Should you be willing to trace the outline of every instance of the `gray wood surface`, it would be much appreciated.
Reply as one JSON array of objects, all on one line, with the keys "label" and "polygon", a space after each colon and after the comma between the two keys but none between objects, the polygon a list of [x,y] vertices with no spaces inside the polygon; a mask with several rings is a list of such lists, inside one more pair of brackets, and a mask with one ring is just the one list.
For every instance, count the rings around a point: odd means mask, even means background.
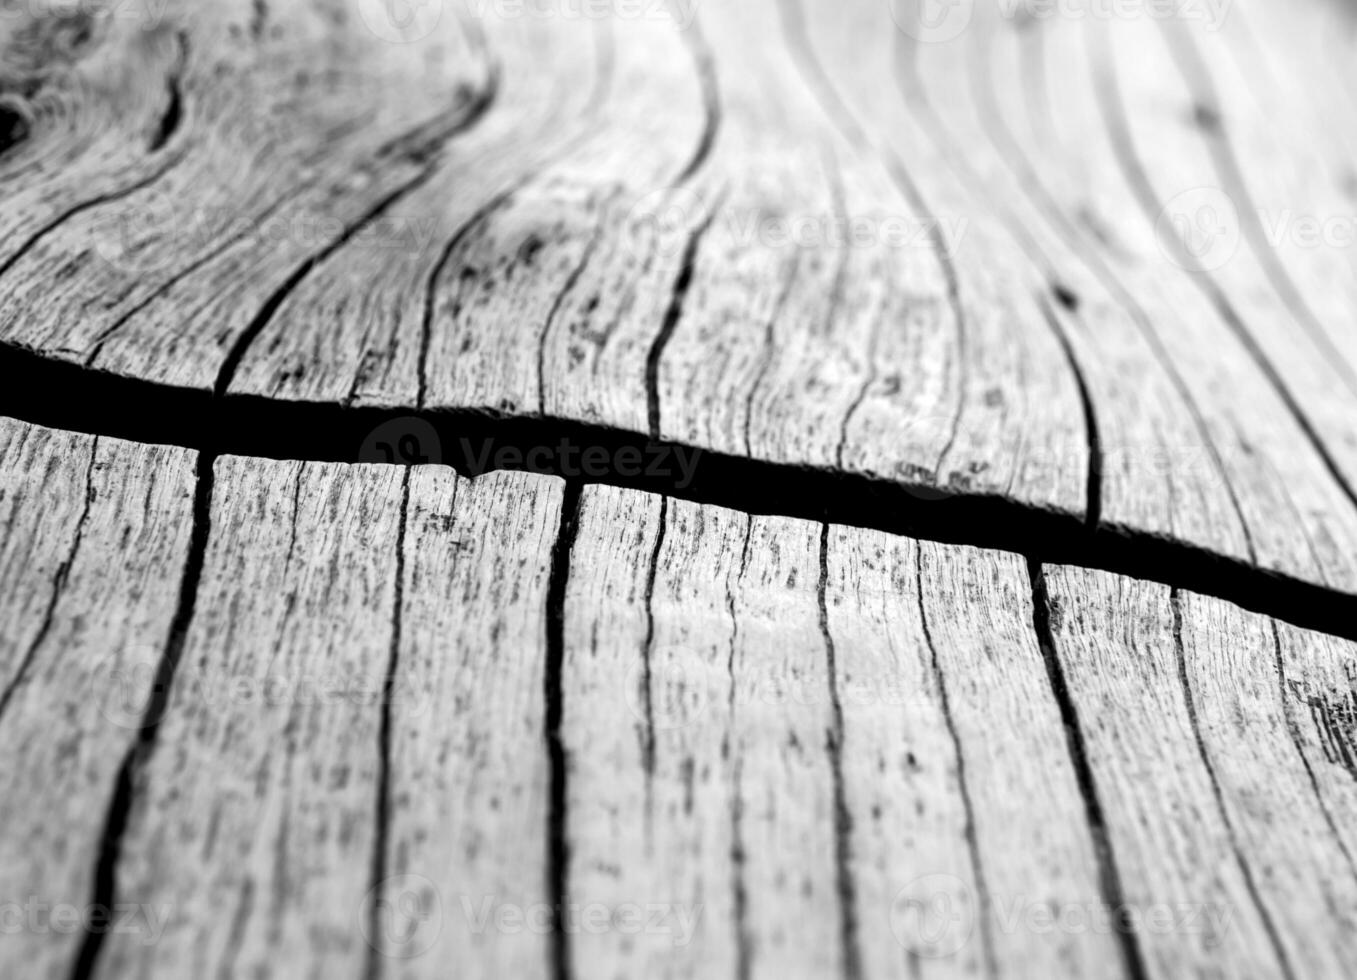
[{"label": "gray wood surface", "polygon": [[[215,461],[209,509],[194,516],[192,454],[5,423],[4,563],[17,643],[7,643],[5,861],[5,963],[47,975],[445,976],[556,976],[902,976],[1342,976],[1354,921],[1352,680],[1357,647],[1206,598],[1098,571],[1031,566],[1012,555],[732,511],[602,486],[564,494],[562,481],[513,473],[467,480],[442,467],[351,466],[227,457]],[[119,929],[42,929],[10,907],[32,901],[121,911]],[[148,695],[168,650],[178,650],[161,712]],[[191,586],[191,616],[177,646],[171,630],[182,580]],[[189,541],[206,533],[199,562]]]},{"label": "gray wood surface", "polygon": [[603,424],[763,461],[828,469],[1006,499],[1184,543],[1348,593],[1357,592],[1357,350],[1345,325],[1352,300],[1345,127],[1324,122],[1353,107],[1331,79],[1303,109],[1294,78],[1342,79],[1333,4],[1304,0],[1284,20],[1259,1],[1196,5],[1193,16],[1021,16],[1001,5],[949,5],[942,28],[922,28],[913,1],[648,3],[604,17],[465,0],[416,4],[409,24],[375,0],[320,5],[168,2],[136,17],[56,19],[18,11],[2,48],[24,130],[2,157],[0,343],[121,375],[192,389],[330,405],[473,410]]},{"label": "gray wood surface", "polygon": [[[0,4],[0,363],[9,368],[0,408],[0,978],[500,978],[1345,978],[1357,962],[1357,644],[1296,623],[1356,634],[1357,490],[1355,12],[1335,0],[1207,0],[1182,6],[850,0],[640,0],[612,5],[495,0],[139,0],[113,6]],[[706,481],[502,471],[471,478],[448,465],[370,465],[347,439],[371,425],[490,433],[523,452],[567,433],[577,452],[666,440],[690,452]]]},{"label": "gray wood surface", "polygon": [[0,677],[0,901],[3,905],[0,972],[7,976],[66,976],[91,931],[116,929],[145,940],[163,934],[169,910],[129,898],[101,919],[91,897],[109,813],[127,760],[136,749],[163,651],[170,640],[192,525],[194,453],[63,433],[0,419]]}]

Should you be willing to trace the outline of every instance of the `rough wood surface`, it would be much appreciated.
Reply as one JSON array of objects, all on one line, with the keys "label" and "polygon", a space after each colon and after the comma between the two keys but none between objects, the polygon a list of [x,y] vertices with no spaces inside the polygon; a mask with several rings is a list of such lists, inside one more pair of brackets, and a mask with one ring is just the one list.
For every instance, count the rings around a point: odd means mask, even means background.
[{"label": "rough wood surface", "polygon": [[0,4],[0,594],[0,973],[80,980],[198,976],[408,978],[1346,977],[1357,955],[1357,312],[1354,11],[1336,0],[1091,4],[909,0],[421,0],[177,1]]},{"label": "rough wood surface", "polygon": [[[1191,545],[1351,594],[1357,590],[1357,443],[1347,422],[1357,410],[1357,351],[1345,327],[1353,250],[1343,250],[1351,141],[1325,119],[1353,110],[1340,81],[1316,81],[1323,99],[1301,113],[1295,79],[1344,77],[1332,3],[1304,0],[1282,19],[1260,1],[1199,5],[1201,16],[1024,15],[1025,5],[949,4],[938,27],[914,1],[647,3],[572,17],[557,9],[455,0],[416,5],[408,21],[377,0],[318,5],[167,2],[138,16],[55,18],[30,9],[5,20],[3,97],[11,135],[2,155],[0,344],[180,389],[336,406],[467,410],[595,423],[754,459],[986,495]],[[1245,66],[1266,64],[1267,86]]]},{"label": "rough wood surface", "polygon": [[[1339,976],[1351,960],[1351,924],[1357,914],[1357,882],[1347,839],[1353,814],[1341,760],[1314,752],[1315,742],[1327,734],[1320,717],[1305,712],[1304,690],[1316,691],[1319,705],[1333,704],[1332,674],[1352,668],[1353,647],[1327,646],[1321,636],[1290,636],[1286,658],[1277,625],[1220,602],[1118,577],[1075,569],[1054,569],[1049,576],[1053,647],[1074,704],[1095,784],[1105,799],[1109,846],[1121,871],[1126,900],[1147,917],[1136,935],[1155,976]],[[1327,653],[1317,664],[1297,656],[1307,645]]]},{"label": "rough wood surface", "polygon": [[152,755],[136,770],[133,801],[115,865],[119,898],[170,907],[173,917],[157,943],[145,944],[130,936],[110,935],[98,968],[102,976],[215,974],[264,976],[313,975],[334,971],[362,956],[359,912],[370,881],[381,761],[381,706],[394,611],[402,477],[398,470],[224,458],[216,463],[210,538],[187,636]]},{"label": "rough wood surface", "polygon": [[137,941],[155,941],[166,924],[167,909],[131,900],[101,913],[90,899],[105,832],[105,819],[119,790],[122,766],[137,745],[144,707],[152,695],[160,656],[170,640],[192,525],[193,452],[65,434],[0,419],[0,669],[0,903],[4,903],[0,955],[0,972],[7,976],[68,976],[90,932],[111,929]]},{"label": "rough wood surface", "polygon": [[[191,454],[6,424],[4,565],[16,642],[7,646],[6,932],[0,954],[47,975],[178,977],[186,972],[362,976],[501,976],[768,975],[1341,976],[1355,915],[1352,687],[1357,648],[1207,598],[1096,571],[1028,566],[1017,556],[732,511],[603,486],[563,493],[561,481],[514,473],[468,480],[440,467],[355,466],[223,457],[213,466],[208,509],[194,508]],[[123,929],[15,930],[10,906],[27,901],[129,910]],[[23,561],[47,569],[47,577],[17,578]],[[67,504],[47,508],[46,491],[60,487]]]}]

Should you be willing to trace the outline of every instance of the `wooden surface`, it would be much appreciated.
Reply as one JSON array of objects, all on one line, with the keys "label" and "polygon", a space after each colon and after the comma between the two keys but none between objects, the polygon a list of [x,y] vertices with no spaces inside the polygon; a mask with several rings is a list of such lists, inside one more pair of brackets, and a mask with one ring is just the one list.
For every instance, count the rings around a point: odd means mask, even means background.
[{"label": "wooden surface", "polygon": [[[1205,598],[1106,573],[1027,565],[1012,555],[729,511],[599,486],[564,500],[556,479],[502,474],[467,481],[445,469],[289,463],[232,457],[214,463],[207,535],[182,638],[169,634],[178,591],[148,585],[185,576],[193,518],[191,457],[8,424],[6,458],[73,459],[66,472],[6,465],[5,507],[35,533],[6,540],[5,575],[29,565],[52,572],[42,596],[10,589],[16,638],[6,711],[6,894],[138,911],[106,935],[19,932],[0,945],[10,967],[61,976],[87,958],[96,976],[380,975],[553,976],[935,975],[1341,976],[1357,905],[1352,856],[1351,684],[1357,648]],[[46,492],[90,487],[88,509],[41,509]],[[177,659],[163,708],[147,695],[167,650]]]},{"label": "wooden surface", "polygon": [[[1352,11],[1334,0],[1204,2],[1168,18],[1137,6],[778,0],[532,6],[474,0],[167,3],[97,10],[11,5],[0,18],[0,662],[0,975],[72,978],[771,977],[1347,977],[1357,954],[1357,334]],[[661,443],[694,464],[629,477],[621,454]],[[519,456],[477,476],[456,469],[487,431]],[[551,446],[609,460],[583,475]]]},{"label": "wooden surface", "polygon": [[[1357,351],[1346,323],[1352,252],[1329,232],[1346,217],[1345,139],[1322,111],[1277,112],[1299,96],[1240,67],[1263,47],[1273,77],[1310,78],[1327,94],[1342,63],[1314,37],[1337,22],[1336,4],[1306,0],[1270,45],[1268,5],[1242,1],[1192,17],[1008,16],[987,4],[957,4],[962,29],[921,30],[912,2],[656,4],[630,16],[571,17],[437,1],[399,31],[377,3],[260,6],[239,0],[206,6],[170,2],[156,16],[14,20],[2,48],[22,128],[0,161],[4,237],[0,344],[173,387],[328,405],[477,410],[597,423],[740,456],[1001,497],[1187,543],[1335,589],[1357,593]],[[1305,219],[1325,226],[1317,248],[1291,233]],[[1292,139],[1267,129],[1281,115]]]}]

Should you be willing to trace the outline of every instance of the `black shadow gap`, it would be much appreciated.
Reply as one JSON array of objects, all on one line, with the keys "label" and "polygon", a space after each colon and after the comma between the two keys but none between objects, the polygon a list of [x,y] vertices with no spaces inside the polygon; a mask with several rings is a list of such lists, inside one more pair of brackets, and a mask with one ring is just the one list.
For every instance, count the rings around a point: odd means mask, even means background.
[{"label": "black shadow gap", "polygon": [[[1085,526],[1083,515],[1047,510],[991,495],[944,491],[829,470],[760,461],[649,438],[643,434],[556,418],[501,417],[473,410],[422,411],[357,408],[247,396],[212,397],[211,392],[173,387],[93,370],[0,343],[0,414],[36,424],[145,443],[183,446],[211,454],[350,463],[446,463],[471,478],[498,469],[513,469],[650,492],[754,515],[781,516],[883,531],[936,542],[1012,552],[1038,562],[1098,569],[1223,599],[1298,626],[1357,641],[1357,596],[1263,569],[1185,543],[1103,523],[1095,532]],[[608,462],[585,469],[585,451]]]}]

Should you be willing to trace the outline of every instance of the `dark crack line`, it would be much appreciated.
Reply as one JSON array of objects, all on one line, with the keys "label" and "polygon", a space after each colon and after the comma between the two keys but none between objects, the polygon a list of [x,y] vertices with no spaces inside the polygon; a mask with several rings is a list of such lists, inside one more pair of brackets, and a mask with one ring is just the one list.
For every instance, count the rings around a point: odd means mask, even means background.
[{"label": "dark crack line", "polygon": [[924,599],[923,548],[916,551],[916,591],[920,620],[930,657],[930,664],[938,688],[941,711],[956,760],[958,790],[962,803],[965,820],[963,832],[975,881],[979,907],[979,918],[986,975],[992,978],[998,976],[994,945],[992,900],[979,847],[973,799],[970,792],[964,751],[951,706],[950,697],[937,646],[933,637]]},{"label": "dark crack line", "polygon": [[77,520],[70,549],[66,557],[60,564],[52,577],[51,592],[40,627],[25,653],[10,682],[0,696],[0,720],[3,720],[7,708],[15,693],[26,681],[38,652],[54,625],[56,611],[63,595],[70,571],[78,554],[90,513],[91,506],[96,496],[93,481],[98,455],[99,439],[96,435],[90,449],[90,457],[85,476],[85,498],[81,514]]},{"label": "dark crack line", "polygon": [[722,109],[719,83],[713,55],[703,34],[697,16],[686,30],[682,31],[682,37],[694,60],[700,85],[704,111],[703,128],[693,155],[673,183],[673,188],[681,188],[696,176],[708,160],[716,142],[722,123]]},{"label": "dark crack line", "polygon": [[643,767],[646,774],[647,788],[647,814],[652,813],[653,805],[651,791],[656,762],[656,741],[653,710],[652,661],[654,649],[655,623],[653,607],[654,592],[660,565],[660,558],[666,537],[669,502],[669,498],[665,495],[661,500],[657,535],[650,559],[644,598],[644,607],[646,619],[646,633],[643,646],[643,698],[646,732],[643,750]]},{"label": "dark crack line", "polygon": [[[739,638],[739,622],[734,591],[727,582],[726,605],[732,629],[727,661],[727,674],[729,685],[727,704],[727,730],[723,746],[723,758],[732,759],[730,828],[731,832],[731,882],[736,952],[736,980],[751,980],[754,945],[748,921],[748,887],[746,879],[747,853],[744,836],[743,755],[731,753],[730,742],[734,732],[738,703],[736,660]],[[753,526],[752,519],[746,517],[738,577],[742,578],[747,569]]]},{"label": "dark crack line", "polygon": [[511,186],[500,191],[473,213],[471,217],[458,228],[445,245],[438,259],[431,268],[426,284],[420,343],[418,376],[419,386],[416,404],[421,408],[426,404],[428,381],[428,357],[431,346],[435,316],[438,284],[452,258],[478,226],[483,223],[497,210],[510,200],[519,189],[532,179],[532,174],[525,174]]},{"label": "dark crack line", "polygon": [[603,237],[603,227],[601,223],[595,230],[582,253],[580,260],[571,271],[558,294],[554,299],[544,323],[538,343],[537,362],[539,413],[545,414],[547,405],[546,388],[547,371],[546,366],[547,349],[561,312],[565,304],[580,282]]},{"label": "dark crack line", "polygon": [[[498,468],[543,473],[643,491],[751,514],[774,515],[876,530],[925,540],[1017,553],[1046,563],[1098,569],[1219,598],[1299,626],[1357,641],[1357,596],[1165,536],[1107,524],[1090,533],[1084,514],[1026,504],[1007,497],[890,480],[828,467],[780,463],[712,451],[689,443],[653,439],[642,433],[557,417],[504,416],[487,407],[439,410],[356,408],[243,395],[215,401],[212,393],[133,379],[53,359],[0,341],[0,415],[51,428],[246,457],[337,462],[391,462],[371,457],[363,445],[379,426],[415,419],[432,427],[437,438],[434,457],[472,476]],[[586,475],[581,468],[582,450],[595,447],[617,462],[621,453],[643,462],[631,470],[613,464]],[[516,448],[518,461],[502,458],[499,449]]]},{"label": "dark crack line", "polygon": [[[117,873],[124,837],[129,825],[135,795],[156,748],[159,728],[169,703],[170,692],[185,646],[189,627],[193,619],[211,531],[211,509],[215,453],[203,452],[198,460],[191,535],[176,609],[137,738],[126,754],[119,769],[103,826],[93,877],[91,908],[114,908],[118,890]],[[104,930],[89,930],[85,934],[70,980],[89,980],[93,976],[106,934]]]},{"label": "dark crack line", "polygon": [[154,154],[163,149],[179,130],[183,119],[183,78],[190,55],[191,45],[188,33],[180,30],[176,36],[178,55],[174,68],[170,71],[167,81],[167,99],[165,111],[159,121],[148,147],[148,152]]},{"label": "dark crack line", "polygon": [[437,167],[427,166],[414,178],[405,182],[357,219],[348,225],[340,236],[319,252],[314,254],[295,269],[281,286],[274,291],[250,323],[236,338],[220,367],[214,385],[214,395],[218,398],[225,397],[242,361],[257,338],[272,321],[286,300],[291,297],[312,271],[331,257],[366,226],[379,219],[388,211],[433,176]]},{"label": "dark crack line", "polygon": [[859,980],[863,974],[858,922],[857,894],[852,865],[852,843],[853,821],[847,802],[843,766],[845,731],[844,715],[838,681],[837,649],[829,625],[827,602],[829,534],[831,526],[824,524],[821,529],[817,599],[820,631],[826,653],[827,683],[832,711],[832,727],[827,734],[826,748],[832,783],[834,812],[836,888],[838,893],[840,918],[839,928],[843,960],[843,976],[849,980]]},{"label": "dark crack line", "polygon": [[712,225],[722,204],[723,196],[716,201],[711,211],[691,234],[684,250],[679,270],[671,292],[671,299],[660,328],[648,353],[646,365],[646,379],[648,422],[651,439],[661,439],[661,402],[659,390],[660,365],[666,349],[683,316],[686,302],[695,274],[698,253],[705,235]]},{"label": "dark crack line", "polygon": [[1036,300],[1060,346],[1079,390],[1085,428],[1089,461],[1088,466],[1086,496],[1087,503],[1086,524],[1092,532],[1097,530],[1101,523],[1104,462],[1097,411],[1087,379],[1076,355],[1067,332],[1049,301],[1043,296],[1038,296]]},{"label": "dark crack line", "polygon": [[1190,683],[1183,640],[1183,620],[1180,593],[1175,588],[1170,595],[1173,619],[1173,634],[1179,681],[1192,733],[1201,763],[1208,778],[1214,800],[1229,840],[1231,851],[1251,899],[1258,913],[1286,980],[1295,980],[1295,972],[1280,938],[1270,912],[1264,904],[1250,865],[1243,853],[1233,821],[1230,816],[1216,770],[1205,743]]},{"label": "dark crack line", "polygon": [[[394,731],[393,705],[397,696],[397,683],[403,634],[403,614],[405,575],[405,547],[409,515],[410,481],[411,470],[406,468],[403,475],[399,519],[395,549],[395,575],[390,642],[386,675],[384,679],[379,732],[377,787],[374,820],[375,827],[370,882],[368,935],[375,939],[385,935],[382,926],[382,891],[389,872],[388,863],[391,820],[391,796]],[[377,980],[381,972],[382,958],[376,942],[371,942],[367,951],[366,980]]]},{"label": "dark crack line", "polygon": [[547,602],[546,636],[547,656],[544,674],[545,726],[544,734],[549,764],[549,800],[546,831],[547,849],[546,857],[548,886],[554,911],[551,942],[552,974],[555,980],[572,980],[571,937],[564,920],[564,910],[569,884],[568,795],[568,758],[562,735],[564,714],[563,674],[564,668],[566,599],[573,547],[578,530],[582,484],[572,481],[567,483],[562,504],[560,531],[553,552]]},{"label": "dark crack line", "polygon": [[1115,920],[1114,930],[1127,973],[1132,980],[1146,980],[1148,973],[1133,919],[1129,914],[1119,870],[1092,768],[1077,707],[1070,692],[1052,629],[1050,601],[1042,564],[1029,560],[1028,569],[1031,582],[1035,632],[1045,663],[1053,696],[1060,713],[1070,759],[1085,807],[1086,821],[1098,865],[1099,886],[1106,906],[1111,909]]}]

